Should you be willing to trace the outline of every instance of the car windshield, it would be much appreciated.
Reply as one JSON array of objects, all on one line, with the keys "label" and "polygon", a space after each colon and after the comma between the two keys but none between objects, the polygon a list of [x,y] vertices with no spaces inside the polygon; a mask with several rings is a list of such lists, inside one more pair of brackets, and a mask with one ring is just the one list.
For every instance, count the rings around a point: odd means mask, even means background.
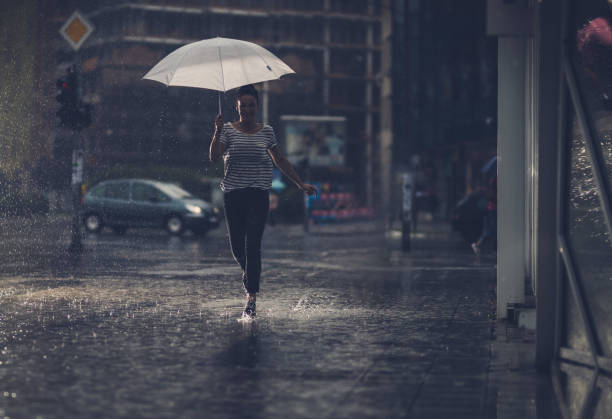
[{"label": "car windshield", "polygon": [[189,198],[194,197],[188,192],[176,185],[172,184],[163,184],[159,183],[161,184],[157,184],[160,190],[161,190],[173,198],[178,199]]}]

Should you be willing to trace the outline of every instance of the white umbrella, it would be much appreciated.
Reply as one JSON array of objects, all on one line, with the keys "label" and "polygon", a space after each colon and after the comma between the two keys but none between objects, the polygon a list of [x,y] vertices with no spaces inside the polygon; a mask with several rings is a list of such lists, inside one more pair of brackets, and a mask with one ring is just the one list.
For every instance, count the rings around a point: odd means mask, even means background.
[{"label": "white umbrella", "polygon": [[[148,72],[143,78],[160,82],[168,86],[196,87],[224,92],[245,85],[277,79],[286,74],[295,73],[289,66],[269,51],[259,45],[245,41],[227,38],[218,37],[195,42],[182,46],[165,57]],[[221,93],[219,93],[219,112],[221,112]]]}]

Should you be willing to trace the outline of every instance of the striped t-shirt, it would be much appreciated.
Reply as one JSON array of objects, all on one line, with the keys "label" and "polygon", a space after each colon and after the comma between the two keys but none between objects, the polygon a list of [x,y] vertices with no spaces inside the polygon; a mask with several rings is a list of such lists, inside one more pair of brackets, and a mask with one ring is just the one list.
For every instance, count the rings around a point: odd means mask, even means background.
[{"label": "striped t-shirt", "polygon": [[267,190],[271,189],[273,165],[272,160],[267,150],[277,145],[273,127],[265,125],[255,133],[249,134],[239,131],[230,123],[225,123],[220,139],[221,143],[226,147],[223,155],[224,163],[224,177],[221,183],[221,189],[225,192],[249,187]]}]

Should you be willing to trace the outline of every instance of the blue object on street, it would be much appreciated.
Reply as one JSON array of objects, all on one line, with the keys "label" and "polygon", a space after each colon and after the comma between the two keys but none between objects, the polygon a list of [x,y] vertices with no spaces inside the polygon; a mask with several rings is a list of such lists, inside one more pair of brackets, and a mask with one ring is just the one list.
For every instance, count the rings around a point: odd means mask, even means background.
[{"label": "blue object on street", "polygon": [[282,180],[280,171],[277,169],[273,169],[273,180],[271,184],[272,189],[279,193],[284,189],[286,188],[286,185]]}]

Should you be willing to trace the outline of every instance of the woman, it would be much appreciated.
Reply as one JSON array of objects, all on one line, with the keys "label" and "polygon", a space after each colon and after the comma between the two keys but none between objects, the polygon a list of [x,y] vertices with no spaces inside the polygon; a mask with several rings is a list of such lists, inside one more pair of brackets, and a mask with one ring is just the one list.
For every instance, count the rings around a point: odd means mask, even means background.
[{"label": "woman", "polygon": [[247,293],[247,302],[243,312],[243,317],[256,317],[256,295],[259,290],[261,267],[261,242],[269,208],[269,191],[271,187],[273,163],[301,189],[310,195],[319,193],[315,186],[303,183],[288,160],[282,155],[271,126],[257,123],[258,93],[252,85],[240,87],[236,100],[236,106],[239,116],[239,121],[224,124],[221,113],[215,119],[215,130],[210,146],[210,160],[214,162],[223,156],[224,164],[224,177],[221,183],[221,188],[224,193],[224,205],[231,250],[235,259],[241,266],[244,287]]}]

